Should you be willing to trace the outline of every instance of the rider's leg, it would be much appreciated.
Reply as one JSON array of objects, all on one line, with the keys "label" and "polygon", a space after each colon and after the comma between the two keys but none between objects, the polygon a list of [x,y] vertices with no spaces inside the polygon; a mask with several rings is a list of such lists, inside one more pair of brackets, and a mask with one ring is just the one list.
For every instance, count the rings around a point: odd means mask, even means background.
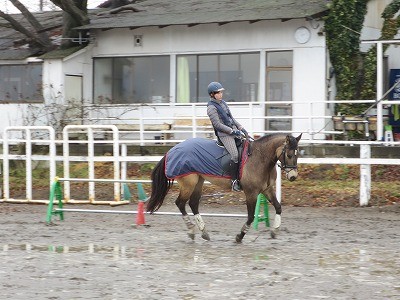
[{"label": "rider's leg", "polygon": [[231,154],[230,171],[231,178],[232,184],[232,190],[235,191],[240,191],[241,189],[240,184],[238,179],[239,173],[239,166],[238,161],[239,157],[235,139],[233,136],[222,136],[224,137],[220,137],[220,139],[229,153]]},{"label": "rider's leg", "polygon": [[239,175],[239,163],[232,160],[230,162],[230,169],[232,185],[232,190],[235,191],[241,191],[241,188],[238,177]]}]

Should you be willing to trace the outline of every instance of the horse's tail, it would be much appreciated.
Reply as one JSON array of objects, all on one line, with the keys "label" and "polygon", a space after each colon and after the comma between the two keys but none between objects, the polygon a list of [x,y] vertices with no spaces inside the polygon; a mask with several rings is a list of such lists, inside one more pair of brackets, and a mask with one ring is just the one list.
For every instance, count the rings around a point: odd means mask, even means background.
[{"label": "horse's tail", "polygon": [[173,180],[168,179],[165,174],[165,161],[166,157],[164,156],[158,163],[152,171],[151,175],[152,185],[151,183],[152,188],[151,195],[148,201],[146,208],[147,211],[152,213],[160,208],[167,194],[173,183]]}]

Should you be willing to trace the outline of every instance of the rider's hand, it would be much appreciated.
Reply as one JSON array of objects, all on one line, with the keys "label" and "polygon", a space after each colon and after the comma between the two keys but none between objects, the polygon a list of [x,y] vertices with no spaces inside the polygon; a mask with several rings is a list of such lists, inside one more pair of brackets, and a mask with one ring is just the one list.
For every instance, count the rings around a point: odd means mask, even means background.
[{"label": "rider's hand", "polygon": [[238,130],[233,130],[231,134],[232,135],[236,137],[240,137],[241,135],[240,131]]},{"label": "rider's hand", "polygon": [[246,128],[243,128],[239,131],[243,132],[243,133],[247,138],[248,136],[248,132],[244,129]]}]

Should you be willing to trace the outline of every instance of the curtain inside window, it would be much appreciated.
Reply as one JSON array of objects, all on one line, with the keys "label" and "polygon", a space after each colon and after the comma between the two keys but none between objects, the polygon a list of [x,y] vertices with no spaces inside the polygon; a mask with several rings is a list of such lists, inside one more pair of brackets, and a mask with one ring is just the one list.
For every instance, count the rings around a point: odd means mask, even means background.
[{"label": "curtain inside window", "polygon": [[177,102],[180,103],[189,103],[190,101],[190,93],[189,68],[188,59],[185,57],[178,57],[177,62]]}]

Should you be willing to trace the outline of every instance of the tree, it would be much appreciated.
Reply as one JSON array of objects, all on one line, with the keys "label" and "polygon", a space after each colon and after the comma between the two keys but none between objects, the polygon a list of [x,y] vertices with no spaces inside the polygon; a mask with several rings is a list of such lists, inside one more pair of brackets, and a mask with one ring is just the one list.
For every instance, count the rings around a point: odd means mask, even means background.
[{"label": "tree", "polygon": [[[31,12],[18,0],[10,0],[15,7],[19,9],[24,18],[29,22],[30,28],[25,27],[11,15],[7,14],[0,10],[0,16],[7,21],[12,28],[26,36],[31,45],[39,47],[43,52],[47,52],[55,48],[55,46],[51,41],[46,31]],[[52,2],[63,10],[63,39],[62,47],[67,48],[72,46],[71,38],[78,38],[78,32],[71,29],[78,26],[89,24],[89,19],[87,11],[87,0],[51,0]]]},{"label": "tree", "polygon": [[20,1],[16,0],[10,0],[16,8],[20,10],[22,14],[30,24],[32,26],[33,30],[26,28],[19,22],[16,19],[0,10],[0,17],[1,17],[8,21],[12,28],[21,33],[24,34],[33,45],[33,46],[37,46],[45,51],[49,51],[54,47],[48,36],[41,25],[34,16]]},{"label": "tree", "polygon": [[[79,33],[73,28],[84,25],[89,24],[90,20],[88,16],[87,9],[87,0],[51,0],[54,4],[61,8],[64,11],[63,16],[63,39],[62,48],[68,48],[76,45],[74,45],[71,39],[79,37]],[[81,34],[85,34],[87,32],[81,32]]]},{"label": "tree", "polygon": [[[364,61],[364,79],[361,86],[361,99],[376,99],[376,91],[377,57],[377,52],[376,45],[370,49],[366,55]],[[384,20],[383,25],[381,32],[380,40],[390,40],[394,38],[398,31],[400,27],[400,14],[396,18],[396,14],[400,11],[400,0],[394,0],[385,8],[381,16]],[[383,44],[383,52],[389,47],[389,44]]]},{"label": "tree", "polygon": [[[356,99],[376,99],[376,75],[377,71],[376,56],[376,46],[374,46],[366,53],[361,53],[359,49],[360,43],[360,34],[367,11],[367,4],[369,0],[333,0],[330,11],[325,24],[327,41],[331,62],[334,68],[336,76],[337,99],[353,100]],[[397,33],[400,27],[400,16],[396,16],[400,9],[400,0],[393,0],[384,10],[381,16],[384,20],[380,38],[381,40],[392,39]],[[368,105],[341,104],[336,106],[336,111],[345,114],[360,114],[365,110]],[[385,45],[383,50],[386,50],[389,45]]]}]

